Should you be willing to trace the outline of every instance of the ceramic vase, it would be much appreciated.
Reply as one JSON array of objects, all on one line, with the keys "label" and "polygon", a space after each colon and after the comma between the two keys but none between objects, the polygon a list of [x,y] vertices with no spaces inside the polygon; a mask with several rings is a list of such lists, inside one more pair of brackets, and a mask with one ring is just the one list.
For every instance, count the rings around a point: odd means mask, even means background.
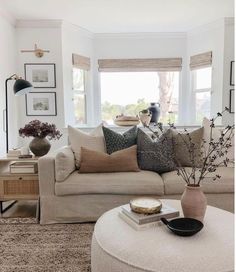
[{"label": "ceramic vase", "polygon": [[36,137],[30,142],[29,147],[32,153],[36,156],[42,156],[46,155],[49,151],[51,147],[51,145],[49,141],[45,138],[42,138]]},{"label": "ceramic vase", "polygon": [[141,122],[144,126],[149,126],[151,119],[152,115],[150,111],[146,109],[139,112],[139,118]]},{"label": "ceramic vase", "polygon": [[193,218],[203,222],[206,210],[207,204],[207,200],[202,190],[201,186],[194,186],[186,185],[185,190],[181,198],[181,204],[184,216],[184,217]]},{"label": "ceramic vase", "polygon": [[150,102],[150,107],[148,109],[152,114],[151,121],[149,122],[157,124],[160,116],[160,104],[158,103],[152,102],[151,104]]}]

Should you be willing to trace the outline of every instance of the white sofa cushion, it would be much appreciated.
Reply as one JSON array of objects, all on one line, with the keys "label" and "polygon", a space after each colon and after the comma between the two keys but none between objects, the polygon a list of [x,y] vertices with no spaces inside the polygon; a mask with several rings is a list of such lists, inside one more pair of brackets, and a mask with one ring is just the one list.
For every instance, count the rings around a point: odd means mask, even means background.
[{"label": "white sofa cushion", "polygon": [[131,172],[102,173],[91,173],[81,174],[76,171],[74,171],[63,183],[55,182],[55,191],[56,195],[60,196],[67,195],[90,194],[120,194],[143,195],[147,194],[154,195],[164,195],[164,190],[163,181],[160,175],[154,172],[149,171]]},{"label": "white sofa cushion", "polygon": [[95,151],[106,152],[104,138],[102,130],[102,125],[100,125],[91,132],[89,134],[82,131],[76,128],[74,128],[70,126],[68,126],[68,131],[69,141],[71,145],[71,147],[75,155],[76,165],[78,169],[80,164],[80,159],[81,147],[84,147]]},{"label": "white sofa cushion", "polygon": [[[234,191],[234,168],[230,167],[218,167],[217,171],[207,178],[202,181],[201,184],[204,192],[207,193],[233,193]],[[165,194],[167,195],[178,194],[182,194],[185,188],[185,184],[186,184],[182,178],[176,174],[176,171],[166,173],[162,174],[162,177],[164,182]],[[214,174],[218,174],[222,177],[219,180],[213,181],[212,177],[216,175]],[[186,168],[190,171],[191,171],[191,168]]]},{"label": "white sofa cushion", "polygon": [[61,182],[65,180],[75,169],[75,159],[74,155],[70,146],[65,146],[58,150],[58,151],[55,157],[55,177],[56,181]]}]

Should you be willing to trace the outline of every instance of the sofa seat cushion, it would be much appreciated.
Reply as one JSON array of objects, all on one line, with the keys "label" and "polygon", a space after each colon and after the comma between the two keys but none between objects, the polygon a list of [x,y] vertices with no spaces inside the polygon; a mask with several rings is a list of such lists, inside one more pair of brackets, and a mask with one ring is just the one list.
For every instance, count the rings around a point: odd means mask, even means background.
[{"label": "sofa seat cushion", "polygon": [[[232,167],[219,167],[215,173],[215,174],[219,174],[222,178],[215,180],[217,181],[213,181],[212,176],[213,178],[214,174],[209,175],[209,177],[204,179],[201,183],[204,192],[207,193],[233,193],[234,191],[234,168]],[[185,186],[185,183],[181,177],[176,174],[176,171],[166,173],[162,174],[162,176],[164,183],[165,193],[166,195],[177,194],[182,194],[184,190]],[[191,171],[191,168],[187,168],[187,170]]]},{"label": "sofa seat cushion", "polygon": [[164,194],[164,188],[163,181],[160,175],[154,172],[149,171],[131,172],[102,173],[79,173],[75,171],[63,182],[55,182],[55,193],[59,196],[68,195],[91,194],[114,194],[149,195],[156,195],[155,194],[159,196]]}]

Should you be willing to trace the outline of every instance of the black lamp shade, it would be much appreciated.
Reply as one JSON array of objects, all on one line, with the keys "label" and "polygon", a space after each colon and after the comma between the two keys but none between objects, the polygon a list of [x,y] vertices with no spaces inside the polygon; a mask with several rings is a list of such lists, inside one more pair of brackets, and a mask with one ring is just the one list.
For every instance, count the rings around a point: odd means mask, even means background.
[{"label": "black lamp shade", "polygon": [[13,89],[16,96],[22,95],[27,93],[33,90],[33,87],[31,83],[23,79],[17,79],[14,84]]}]

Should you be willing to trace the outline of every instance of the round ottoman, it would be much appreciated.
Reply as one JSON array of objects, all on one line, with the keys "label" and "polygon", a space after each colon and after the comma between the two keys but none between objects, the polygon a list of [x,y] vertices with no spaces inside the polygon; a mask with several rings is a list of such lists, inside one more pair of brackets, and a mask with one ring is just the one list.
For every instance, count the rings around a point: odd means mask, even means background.
[{"label": "round ottoman", "polygon": [[[183,237],[177,236],[170,232],[165,225],[161,223],[158,227],[137,231],[132,228],[118,216],[121,207],[119,207],[107,212],[99,218],[95,226],[92,240],[91,259],[92,272],[121,272],[125,271],[130,272],[148,271],[169,272],[175,271],[184,272],[207,272],[234,271],[234,215],[226,211],[209,206],[208,205],[203,230],[192,237]],[[180,200],[161,200],[166,204],[181,210]]]}]

